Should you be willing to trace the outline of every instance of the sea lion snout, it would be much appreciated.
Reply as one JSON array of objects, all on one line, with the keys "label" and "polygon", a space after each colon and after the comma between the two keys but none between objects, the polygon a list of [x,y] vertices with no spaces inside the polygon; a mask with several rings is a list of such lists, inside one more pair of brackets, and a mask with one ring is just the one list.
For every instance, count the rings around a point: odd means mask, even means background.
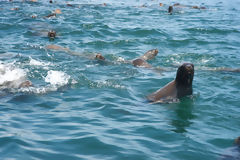
[{"label": "sea lion snout", "polygon": [[153,53],[155,57],[158,53],[158,49],[154,49],[154,52]]},{"label": "sea lion snout", "polygon": [[193,70],[193,65],[191,64],[186,64],[185,67],[186,71],[191,74],[192,74],[194,69]]}]

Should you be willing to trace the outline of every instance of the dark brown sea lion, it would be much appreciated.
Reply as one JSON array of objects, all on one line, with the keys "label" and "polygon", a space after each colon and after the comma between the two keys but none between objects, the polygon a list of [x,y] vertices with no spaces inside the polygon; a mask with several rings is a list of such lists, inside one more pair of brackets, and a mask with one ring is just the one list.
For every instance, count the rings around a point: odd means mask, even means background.
[{"label": "dark brown sea lion", "polygon": [[53,39],[51,40],[55,39],[56,35],[56,31],[52,30],[51,29],[48,33],[48,35],[49,39]]},{"label": "dark brown sea lion", "polygon": [[45,18],[56,17],[56,13],[52,13],[46,16],[45,17]]},{"label": "dark brown sea lion", "polygon": [[169,6],[168,11],[169,14],[172,14],[173,10],[173,6]]},{"label": "dark brown sea lion", "polygon": [[178,68],[177,73],[175,80],[172,81],[166,85],[162,88],[151,94],[147,97],[149,101],[154,102],[167,102],[177,98],[181,98],[185,96],[193,94],[192,93],[192,83],[194,75],[194,65],[190,63],[184,63]]},{"label": "dark brown sea lion", "polygon": [[235,139],[235,144],[239,146],[240,146],[240,137],[239,137]]},{"label": "dark brown sea lion", "polygon": [[235,139],[234,144],[234,145],[226,150],[219,160],[240,160],[240,137],[239,137]]},{"label": "dark brown sea lion", "polygon": [[144,60],[139,58],[132,61],[133,66],[138,67],[152,68],[150,67],[153,67]]},{"label": "dark brown sea lion", "polygon": [[71,7],[75,7],[71,4],[67,4],[67,6]]}]

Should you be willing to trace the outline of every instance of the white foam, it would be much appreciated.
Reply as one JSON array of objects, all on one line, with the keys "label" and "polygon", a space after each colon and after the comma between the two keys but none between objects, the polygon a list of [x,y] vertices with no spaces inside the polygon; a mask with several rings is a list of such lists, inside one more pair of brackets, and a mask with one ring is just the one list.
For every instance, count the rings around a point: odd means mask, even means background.
[{"label": "white foam", "polygon": [[125,59],[122,57],[118,57],[117,62],[125,62]]},{"label": "white foam", "polygon": [[48,63],[37,60],[34,59],[30,57],[30,60],[29,65],[36,66],[41,66],[46,69],[48,69],[48,66],[51,65],[52,65],[49,61]]},{"label": "white foam", "polygon": [[26,93],[41,94],[45,94],[49,92],[57,91],[58,88],[56,86],[48,85],[47,86],[41,87],[30,87],[20,88],[19,91],[22,92]]},{"label": "white foam", "polygon": [[52,85],[60,86],[64,86],[64,85],[68,84],[69,80],[70,80],[70,76],[65,73],[61,71],[56,71],[50,70],[49,72],[48,70],[47,76],[45,78],[45,82],[50,83]]},{"label": "white foam", "polygon": [[15,66],[11,64],[4,64],[0,63],[0,83],[1,87],[10,88],[18,88],[21,83],[26,80],[26,71],[22,69],[18,68]]},{"label": "white foam", "polygon": [[87,68],[91,68],[99,65],[97,64],[92,64],[90,65],[86,65]]}]

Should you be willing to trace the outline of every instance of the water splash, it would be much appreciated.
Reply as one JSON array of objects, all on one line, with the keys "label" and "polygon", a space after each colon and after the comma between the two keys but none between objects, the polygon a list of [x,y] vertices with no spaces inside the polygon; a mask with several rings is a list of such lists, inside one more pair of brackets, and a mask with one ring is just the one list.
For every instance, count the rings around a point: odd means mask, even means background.
[{"label": "water splash", "polygon": [[50,83],[52,85],[60,86],[64,86],[64,85],[68,84],[69,80],[70,80],[70,76],[65,73],[61,71],[56,71],[50,70],[49,72],[48,70],[47,76],[45,78],[45,82]]},{"label": "water splash", "polygon": [[0,87],[1,89],[10,88],[19,88],[22,82],[26,81],[26,71],[24,69],[18,68],[15,65],[11,64],[5,64],[0,62]]}]

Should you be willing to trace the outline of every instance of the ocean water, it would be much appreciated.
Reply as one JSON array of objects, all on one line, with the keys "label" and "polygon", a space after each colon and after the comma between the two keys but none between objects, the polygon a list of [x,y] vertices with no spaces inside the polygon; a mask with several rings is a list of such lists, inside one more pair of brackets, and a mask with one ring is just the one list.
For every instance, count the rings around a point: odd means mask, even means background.
[{"label": "ocean water", "polygon": [[[123,1],[105,0],[72,0],[67,2],[73,6],[66,6],[66,1],[55,1],[50,5],[47,0],[39,0],[35,3],[18,0],[12,2],[1,0],[0,5],[0,131],[0,160],[74,160],[78,159],[131,160],[209,160],[220,159],[226,155],[233,145],[234,139],[240,136],[240,73],[221,70],[225,68],[235,69],[240,68],[240,3],[238,0],[229,1],[220,0],[180,1],[185,5],[192,5],[205,6],[204,10],[188,8],[175,8],[172,15],[167,14],[167,8],[178,1],[139,0]],[[178,103],[160,104],[151,104],[146,101],[146,96],[163,86],[175,78],[177,67],[186,61],[195,64],[195,74],[193,84],[193,96],[181,99]],[[154,69],[137,68],[129,64],[120,62],[123,60],[131,60],[140,56],[147,51],[155,48],[159,49],[159,54],[149,62]],[[73,56],[63,51],[46,49],[46,45],[58,45],[79,53],[79,56]],[[88,58],[94,53],[102,53],[108,62],[101,62]],[[23,88],[18,88],[14,86],[25,80],[29,80],[33,83],[33,87]],[[55,30],[57,34],[56,40],[50,41],[47,37],[48,30]],[[61,9],[62,13],[52,18],[43,18],[56,9]],[[167,71],[159,71],[154,68],[167,68]],[[238,159],[239,153],[229,152]],[[158,6],[160,2],[165,3],[163,7]],[[19,10],[10,10],[17,7]]]}]

